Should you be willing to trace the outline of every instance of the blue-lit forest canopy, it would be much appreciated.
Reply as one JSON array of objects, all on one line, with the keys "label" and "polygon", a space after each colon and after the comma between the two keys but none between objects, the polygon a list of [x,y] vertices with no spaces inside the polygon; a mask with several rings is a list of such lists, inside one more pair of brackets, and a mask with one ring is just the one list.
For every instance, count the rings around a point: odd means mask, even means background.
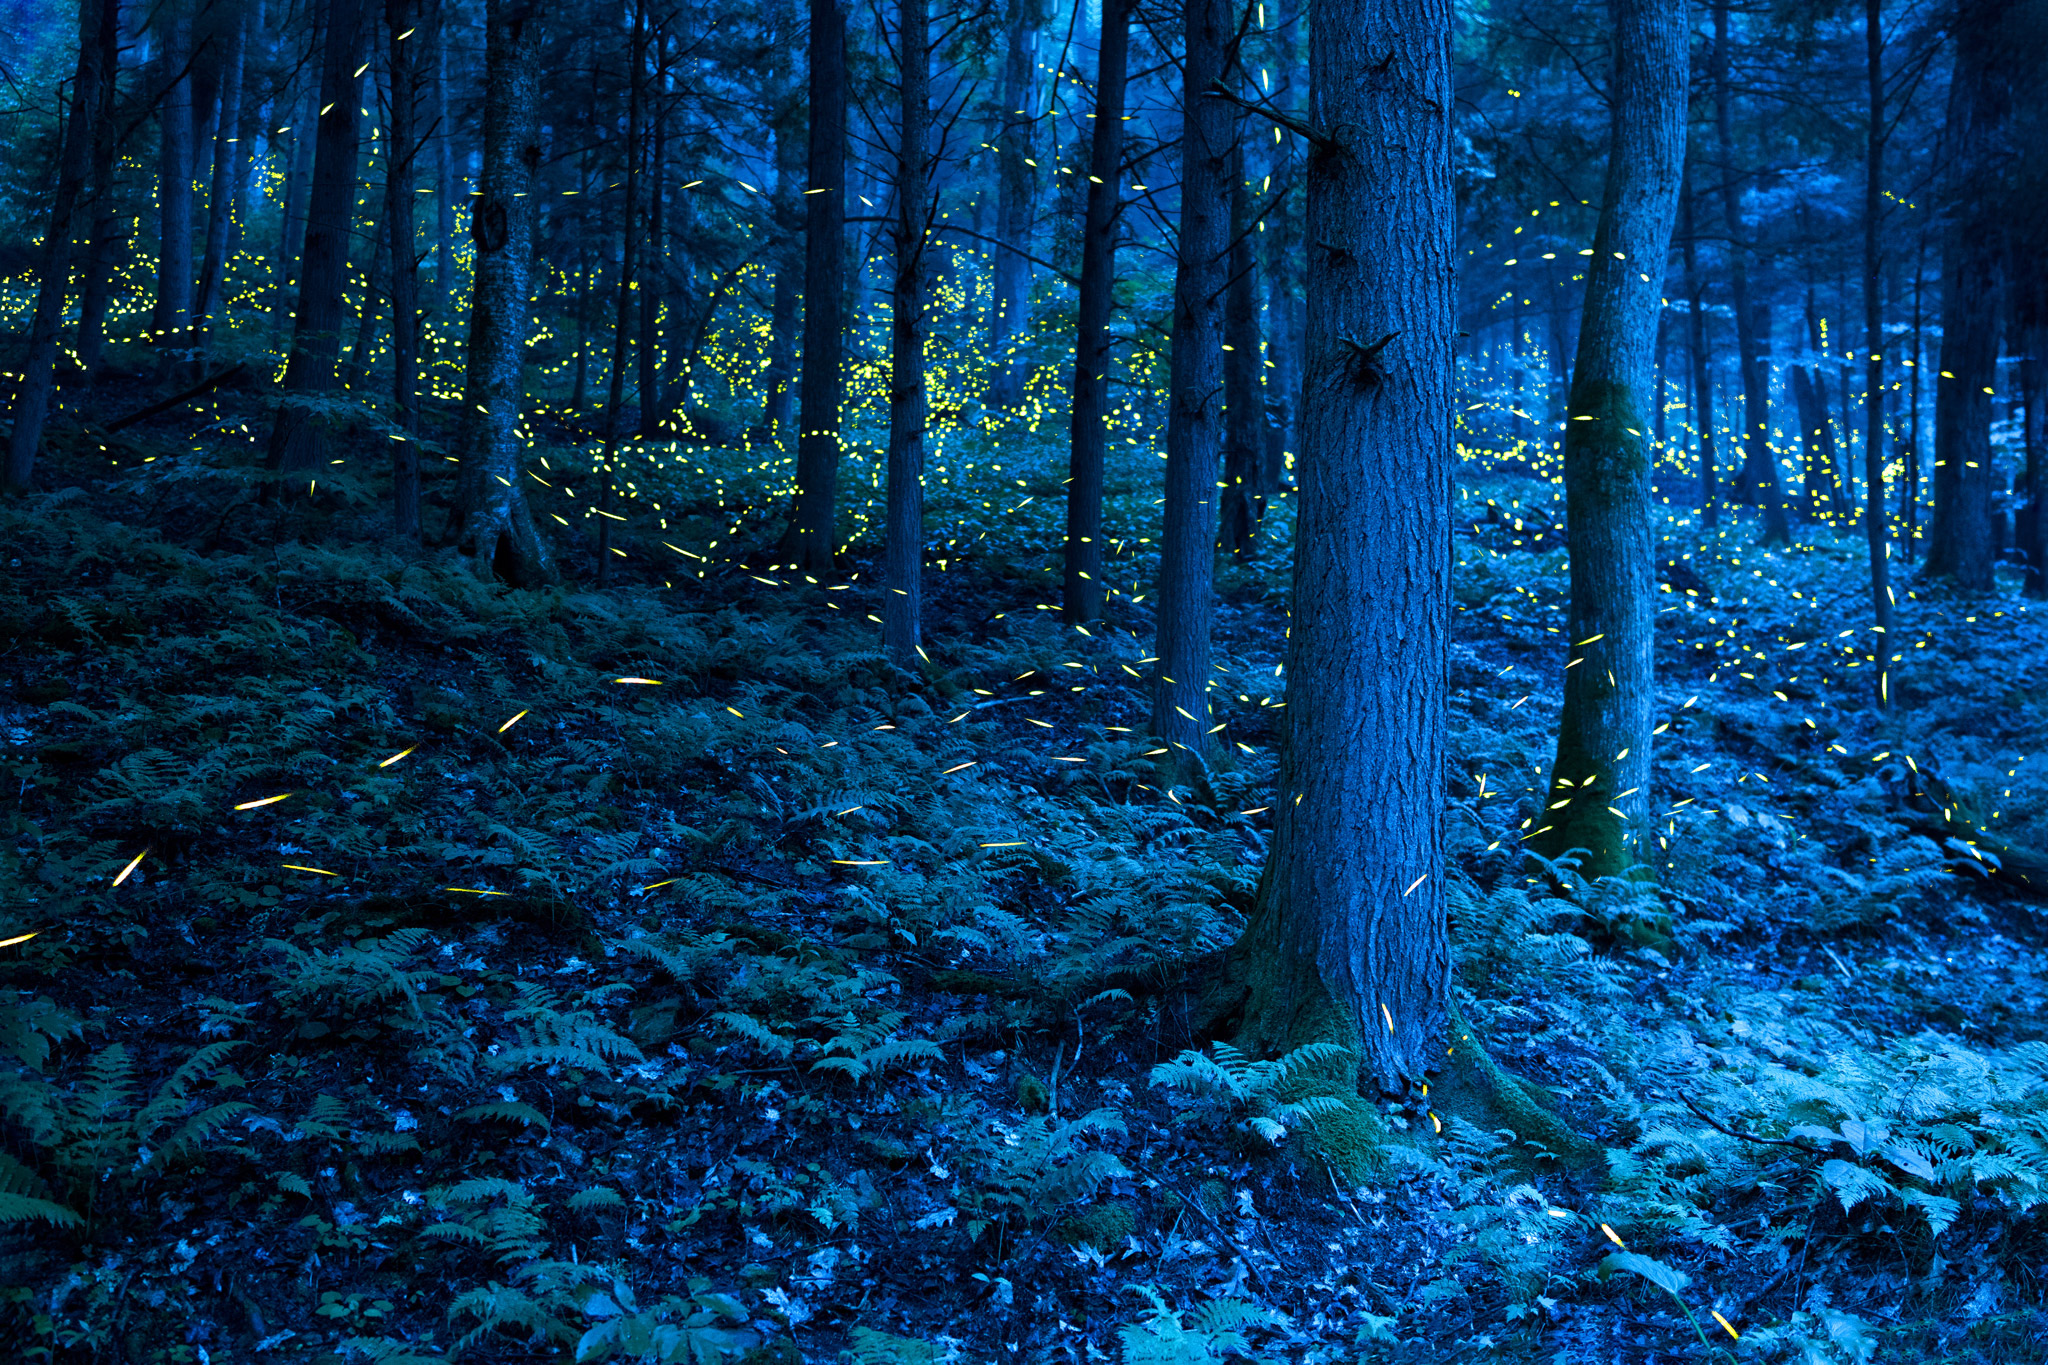
[{"label": "blue-lit forest canopy", "polygon": [[1289,1362],[2048,1361],[2048,986],[2041,907],[2048,888],[2048,574],[2048,0],[1517,0],[735,0],[0,0],[0,764],[0,1344],[38,1361]]}]

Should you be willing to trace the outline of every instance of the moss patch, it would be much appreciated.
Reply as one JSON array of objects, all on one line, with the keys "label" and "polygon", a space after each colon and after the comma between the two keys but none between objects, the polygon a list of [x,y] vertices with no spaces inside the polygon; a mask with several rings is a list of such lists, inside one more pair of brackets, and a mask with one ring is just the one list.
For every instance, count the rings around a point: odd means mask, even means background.
[{"label": "moss patch", "polygon": [[1509,1074],[1490,1057],[1469,1023],[1454,1005],[1451,1014],[1451,1034],[1445,1063],[1429,1093],[1431,1111],[1443,1118],[1459,1117],[1488,1133],[1506,1128],[1518,1138],[1517,1152],[1538,1165],[1544,1152],[1568,1170],[1585,1172],[1601,1165],[1601,1148],[1575,1132],[1555,1111],[1551,1097],[1538,1086]]},{"label": "moss patch", "polygon": [[1086,1245],[1105,1250],[1116,1247],[1137,1230],[1136,1214],[1129,1204],[1119,1201],[1098,1204],[1062,1222],[1056,1237],[1063,1243],[1071,1246]]}]

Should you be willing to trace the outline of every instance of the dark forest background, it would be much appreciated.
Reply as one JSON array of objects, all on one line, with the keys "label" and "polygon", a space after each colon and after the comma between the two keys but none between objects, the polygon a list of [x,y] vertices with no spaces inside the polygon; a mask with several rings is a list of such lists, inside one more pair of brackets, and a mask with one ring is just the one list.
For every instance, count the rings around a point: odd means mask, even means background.
[{"label": "dark forest background", "polygon": [[2048,1359],[2048,973],[2043,967],[2048,556],[2048,5],[2039,1],[1297,0],[925,0],[0,0],[0,386],[8,405],[0,558],[0,1352],[53,1362],[638,1360],[679,1362],[2028,1361]]}]

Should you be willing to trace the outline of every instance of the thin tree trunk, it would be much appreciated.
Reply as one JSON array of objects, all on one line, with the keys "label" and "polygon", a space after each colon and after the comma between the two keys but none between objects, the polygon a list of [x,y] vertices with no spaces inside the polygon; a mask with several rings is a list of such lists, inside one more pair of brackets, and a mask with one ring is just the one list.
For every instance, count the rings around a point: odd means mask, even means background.
[{"label": "thin tree trunk", "polygon": [[158,348],[171,352],[189,346],[194,276],[192,258],[193,198],[191,168],[194,142],[192,77],[186,69],[191,55],[191,19],[180,7],[162,13],[160,71],[168,84],[158,106],[160,137],[158,192],[158,268],[152,326]]},{"label": "thin tree trunk", "polygon": [[1445,665],[1450,625],[1452,421],[1457,216],[1452,173],[1452,5],[1446,0],[1325,0],[1309,36],[1312,123],[1323,144],[1308,157],[1307,338],[1291,627],[1287,644],[1288,703],[1272,850],[1241,947],[1251,988],[1239,1043],[1258,1056],[1314,1040],[1336,1041],[1357,1056],[1357,1088],[1411,1094],[1444,1059],[1449,966],[1441,840],[1445,792]]},{"label": "thin tree trunk", "polygon": [[[115,190],[117,139],[115,112],[118,100],[120,24],[102,20],[98,29],[100,83],[91,154],[91,220],[84,275],[80,288],[80,317],[77,352],[78,362],[89,385],[100,369],[105,321],[117,259],[126,243]],[[118,20],[118,0],[113,7]]]},{"label": "thin tree trunk", "polygon": [[524,344],[531,328],[530,281],[535,204],[531,196],[540,159],[536,120],[542,6],[535,0],[487,0],[484,148],[480,193],[471,213],[475,261],[461,433],[461,471],[455,545],[479,573],[523,587],[554,580],[554,568],[526,501],[519,458]]},{"label": "thin tree trunk", "polygon": [[299,477],[316,468],[321,457],[321,434],[328,423],[297,398],[329,395],[337,385],[348,251],[351,242],[360,135],[359,70],[361,42],[361,0],[329,0],[320,89],[315,154],[291,347],[283,384],[285,395],[271,431],[266,467],[275,474]]},{"label": "thin tree trunk", "polygon": [[[1269,496],[1281,492],[1285,484],[1285,453],[1296,446],[1300,380],[1294,320],[1297,306],[1289,285],[1298,238],[1284,198],[1269,214],[1258,237],[1262,259],[1260,265],[1266,293],[1266,354],[1270,362],[1265,391],[1266,422],[1258,491]],[[1291,174],[1291,143],[1273,148],[1271,184],[1284,185]]]},{"label": "thin tree trunk", "polygon": [[1705,331],[1704,280],[1698,266],[1694,186],[1689,175],[1682,197],[1684,282],[1688,300],[1689,345],[1694,397],[1692,418],[1698,438],[1699,450],[1702,526],[1711,528],[1719,525],[1720,502],[1717,481],[1716,431],[1713,404],[1714,393]]},{"label": "thin tree trunk", "polygon": [[771,210],[781,241],[772,258],[775,275],[771,307],[768,363],[761,380],[764,395],[761,425],[769,442],[784,453],[794,452],[794,432],[789,429],[793,412],[798,318],[802,284],[803,252],[801,237],[804,167],[802,130],[805,117],[803,94],[795,78],[795,20],[790,0],[774,0],[769,9],[771,30],[776,40],[770,54],[770,132],[774,139],[776,178]]},{"label": "thin tree trunk", "polygon": [[[569,408],[580,416],[587,405],[590,349],[593,325],[592,306],[596,296],[596,278],[599,256],[595,243],[606,237],[601,205],[588,211],[592,214],[577,235],[580,282],[576,311],[576,344],[574,378]],[[591,171],[592,152],[587,151],[582,161],[579,177],[579,196],[589,203],[593,186]]]},{"label": "thin tree trunk", "polygon": [[634,283],[640,265],[638,204],[648,31],[648,0],[634,0],[629,55],[626,161],[623,189],[620,268],[616,289],[613,343],[608,375],[606,420],[599,464],[597,587],[609,585],[610,531],[617,451],[621,432]]},{"label": "thin tree trunk", "polygon": [[1158,659],[1150,719],[1153,733],[1173,751],[1170,763],[1185,775],[1196,770],[1209,745],[1214,553],[1218,515],[1217,483],[1221,440],[1222,342],[1228,219],[1227,187],[1233,124],[1227,104],[1207,94],[1222,77],[1225,46],[1232,34],[1231,15],[1223,0],[1185,0],[1185,69],[1180,221],[1173,309],[1165,485],[1155,650]]},{"label": "thin tree trunk", "polygon": [[1904,454],[1904,486],[1901,491],[1903,518],[1900,534],[1905,562],[1912,565],[1917,555],[1923,436],[1921,397],[1921,376],[1926,364],[1924,341],[1923,292],[1925,273],[1926,233],[1924,225],[1916,247],[1912,325],[1913,371],[1910,382],[1910,433],[1908,447]]},{"label": "thin tree trunk", "polygon": [[96,120],[101,108],[101,82],[113,73],[103,65],[106,53],[101,34],[118,26],[118,0],[83,0],[79,7],[79,47],[71,106],[66,122],[57,187],[43,240],[36,303],[32,316],[23,376],[17,390],[4,481],[9,489],[29,489],[54,382],[58,338],[69,282],[75,209],[91,163]]},{"label": "thin tree trunk", "polygon": [[1103,0],[1103,28],[1099,50],[1088,191],[1082,238],[1082,264],[1078,302],[1063,584],[1063,620],[1083,625],[1101,619],[1105,597],[1102,514],[1111,318],[1115,285],[1115,239],[1119,219],[1131,0]]},{"label": "thin tree trunk", "polygon": [[[319,74],[307,85],[302,76],[294,102],[290,127],[293,140],[282,215],[278,265],[273,275],[280,299],[285,295],[287,285],[296,285],[302,277],[308,203],[321,119],[316,115],[324,102]],[[316,72],[322,71],[328,6],[316,4],[308,65]],[[289,310],[280,302],[273,310],[273,324],[282,330],[289,319]]]},{"label": "thin tree trunk", "polygon": [[1227,253],[1224,330],[1224,440],[1220,548],[1237,558],[1251,553],[1266,506],[1258,487],[1264,414],[1259,382],[1259,333],[1251,236],[1255,229],[1243,153],[1242,125],[1229,162],[1230,244]]},{"label": "thin tree trunk", "polygon": [[426,33],[433,45],[431,98],[435,132],[433,137],[436,265],[435,271],[436,307],[447,307],[456,294],[457,270],[453,256],[456,233],[457,194],[454,167],[454,129],[448,96],[446,21],[445,10],[448,0],[430,0],[432,11]]},{"label": "thin tree trunk", "polygon": [[[343,388],[351,390],[361,388],[368,375],[372,361],[372,348],[379,334],[391,263],[391,252],[386,223],[380,221],[373,227],[371,253],[365,274],[364,289],[358,313],[358,326],[345,368]],[[388,201],[388,184],[384,198]]]},{"label": "thin tree trunk", "polygon": [[896,180],[895,273],[892,294],[892,343],[885,506],[883,641],[886,654],[900,667],[915,670],[921,650],[924,443],[928,404],[923,361],[925,245],[928,239],[928,153],[930,62],[928,0],[899,0],[900,114]]},{"label": "thin tree trunk", "polygon": [[1883,0],[1866,0],[1866,59],[1868,94],[1865,194],[1863,208],[1863,294],[1867,393],[1865,449],[1866,517],[1877,668],[1876,701],[1880,708],[1889,708],[1892,645],[1889,637],[1893,621],[1893,592],[1889,583],[1889,538],[1885,519],[1884,428],[1884,349],[1880,236],[1882,227],[1885,135],[1882,11]]},{"label": "thin tree trunk", "polygon": [[[1029,162],[1034,159],[1037,122],[1028,108],[1036,89],[1035,70],[1043,8],[1041,0],[1004,0],[1004,62],[999,93],[998,129],[993,137],[997,151],[997,245],[992,252],[993,299],[989,314],[989,352],[994,368],[987,401],[991,407],[1009,407],[1022,400],[1021,367],[1014,354],[1028,314],[1032,267],[1025,254],[1031,250],[1031,229],[1036,207],[1036,172]],[[1104,30],[1111,25],[1105,9]]]},{"label": "thin tree trunk", "polygon": [[386,174],[385,233],[390,255],[390,296],[392,308],[393,393],[397,426],[404,439],[391,443],[394,529],[400,537],[416,543],[420,537],[420,466],[417,438],[420,431],[419,346],[421,330],[418,281],[419,259],[414,213],[415,172],[421,147],[418,114],[423,92],[420,56],[423,41],[418,32],[418,0],[386,0],[391,114]]},{"label": "thin tree trunk", "polygon": [[[2044,498],[2048,498],[2048,274],[2036,269],[2015,272],[2014,344],[2019,352],[2019,386],[2023,409],[2021,427],[2024,455],[2023,496],[2015,515],[2016,544],[2025,565],[2023,592],[2032,599],[2048,598],[2048,516],[2044,516]],[[2048,248],[2037,236],[2033,250]],[[2037,215],[2029,223],[2039,224]]]},{"label": "thin tree trunk", "polygon": [[835,547],[834,505],[839,454],[839,412],[842,390],[842,320],[845,285],[845,70],[846,22],[841,0],[811,0],[809,172],[806,200],[805,313],[800,381],[797,486],[790,521],[778,551],[780,559],[813,572],[830,568]]},{"label": "thin tree trunk", "polygon": [[[666,69],[669,36],[665,25],[656,32],[652,56],[656,80],[652,146],[647,173],[648,228],[641,247],[646,260],[638,293],[639,329],[637,352],[639,376],[638,432],[652,438],[668,416],[661,352],[661,325],[667,278],[664,267],[668,246],[664,208],[667,143],[667,100],[660,97],[660,73]],[[676,351],[681,332],[679,323],[681,294],[668,300],[669,351]]]},{"label": "thin tree trunk", "polygon": [[247,165],[243,90],[248,30],[255,17],[252,10],[239,8],[230,18],[216,118],[206,238],[193,313],[198,357],[203,361],[213,337],[215,306],[222,292],[223,277],[232,247],[231,239],[242,214],[242,187],[247,179]]},{"label": "thin tree trunk", "polygon": [[1759,503],[1763,513],[1762,545],[1790,544],[1790,529],[1778,480],[1776,458],[1770,447],[1769,378],[1760,347],[1748,273],[1747,226],[1741,211],[1732,127],[1732,92],[1729,69],[1729,0],[1717,0],[1714,11],[1715,40],[1712,53],[1716,132],[1722,167],[1720,191],[1724,219],[1729,236],[1730,279],[1744,396],[1744,421],[1739,446],[1734,501]]},{"label": "thin tree trunk", "polygon": [[1992,510],[1995,464],[1990,434],[2005,280],[2000,256],[2003,231],[1996,153],[2009,112],[2009,75],[1999,50],[1999,28],[2007,0],[1970,0],[1957,12],[1956,51],[1944,142],[1952,151],[1946,192],[1948,219],[1944,245],[1940,343],[1935,401],[1934,502],[1924,571],[1930,576],[1946,578],[1966,593],[1987,593],[1994,588],[1995,542]]},{"label": "thin tree trunk", "polygon": [[1586,302],[1575,363],[1564,459],[1570,550],[1570,594],[1564,696],[1548,799],[1530,846],[1550,858],[1583,849],[1582,876],[1626,875],[1642,867],[1649,824],[1654,693],[1655,538],[1647,407],[1662,282],[1684,169],[1688,39],[1685,0],[1611,0],[1617,54],[1605,195],[1587,273]]}]

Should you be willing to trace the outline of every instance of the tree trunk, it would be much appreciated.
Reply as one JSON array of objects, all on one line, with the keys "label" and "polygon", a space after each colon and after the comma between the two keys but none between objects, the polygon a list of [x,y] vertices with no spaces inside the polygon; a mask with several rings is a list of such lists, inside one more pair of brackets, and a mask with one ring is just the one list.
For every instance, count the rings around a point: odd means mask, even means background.
[{"label": "tree trunk", "polygon": [[1995,464],[1990,437],[2004,282],[2000,249],[2003,230],[1997,159],[2009,114],[2011,75],[1999,52],[2000,30],[2009,0],[1969,0],[1959,11],[1955,28],[1956,54],[1943,144],[1950,149],[1938,371],[1935,399],[1934,503],[1924,572],[1947,579],[1966,593],[1986,593],[1994,588],[1995,547],[1992,510]]},{"label": "tree trunk", "polygon": [[628,99],[619,273],[616,287],[613,342],[608,372],[606,421],[599,463],[597,586],[602,590],[609,582],[611,507],[615,482],[615,464],[621,430],[634,286],[641,260],[639,250],[639,190],[648,24],[648,0],[634,0],[629,48]]},{"label": "tree trunk", "polygon": [[453,255],[456,232],[456,179],[454,171],[455,132],[447,95],[446,0],[429,0],[431,11],[424,35],[434,44],[431,83],[432,112],[435,128],[433,137],[436,264],[435,275],[436,307],[447,307],[455,297],[457,282]]},{"label": "tree trunk", "polygon": [[[596,274],[599,255],[594,243],[605,238],[602,204],[587,210],[589,214],[577,236],[580,282],[576,308],[576,343],[573,387],[569,407],[580,418],[588,403],[589,355],[593,325],[592,308],[596,295]],[[590,167],[595,148],[584,153],[579,176],[579,196],[588,203],[594,190]]]},{"label": "tree trunk", "polygon": [[2048,274],[2035,269],[2016,274],[2014,343],[2019,351],[2019,384],[2023,407],[2021,428],[2025,462],[2023,495],[2015,514],[2016,544],[2025,564],[2024,593],[2032,599],[2048,598],[2048,515],[2044,515],[2044,498],[2048,498]]},{"label": "tree trunk", "polygon": [[1740,439],[1734,501],[1759,503],[1763,513],[1762,545],[1790,544],[1790,528],[1779,485],[1775,455],[1770,448],[1769,377],[1761,351],[1749,281],[1746,224],[1741,210],[1732,131],[1732,93],[1729,70],[1729,0],[1719,0],[1714,9],[1715,41],[1712,50],[1716,132],[1721,165],[1720,197],[1729,239],[1730,282],[1742,376],[1744,420]]},{"label": "tree trunk", "polygon": [[417,0],[385,0],[391,104],[384,220],[390,255],[390,296],[392,309],[393,391],[397,425],[404,439],[391,443],[394,529],[403,539],[417,543],[420,537],[420,463],[416,440],[420,431],[419,362],[420,323],[417,236],[414,218],[415,173],[421,148],[418,114],[423,94]]},{"label": "tree trunk", "polygon": [[285,394],[271,433],[266,467],[275,474],[302,476],[316,468],[321,457],[321,434],[328,423],[296,398],[330,395],[336,387],[348,252],[351,243],[360,131],[357,71],[361,60],[361,0],[328,0],[319,102],[314,166],[306,216],[305,243],[300,262],[298,302],[283,387]]},{"label": "tree trunk", "polygon": [[[1021,367],[1013,354],[1028,316],[1031,279],[1030,251],[1032,222],[1035,213],[1037,172],[1027,162],[1034,158],[1036,122],[1027,103],[1035,98],[1035,70],[1040,25],[1043,20],[1041,0],[1004,0],[1005,54],[1000,90],[999,128],[992,139],[997,147],[997,236],[1001,244],[992,251],[993,298],[989,314],[989,352],[994,368],[987,401],[990,407],[1008,407],[1022,400]],[[1105,7],[1104,31],[1112,25]]]},{"label": "tree trunk", "polygon": [[[356,333],[344,371],[343,387],[351,391],[361,388],[368,375],[372,361],[372,348],[379,334],[391,263],[391,251],[386,222],[379,221],[373,228],[370,259],[366,265]],[[388,183],[385,196],[388,203]]]},{"label": "tree trunk", "polygon": [[800,569],[816,572],[830,567],[835,547],[834,505],[839,454],[843,296],[845,288],[845,74],[846,22],[841,0],[811,0],[809,177],[806,205],[805,313],[800,381],[797,486],[790,521],[778,551],[779,557]]},{"label": "tree trunk", "polygon": [[1312,123],[1324,143],[1308,158],[1307,338],[1292,617],[1287,649],[1289,689],[1272,850],[1241,947],[1251,986],[1240,1042],[1259,1053],[1319,1039],[1341,1042],[1358,1056],[1357,1087],[1410,1094],[1444,1058],[1449,962],[1440,830],[1445,801],[1445,662],[1450,624],[1452,423],[1457,215],[1452,173],[1452,5],[1446,0],[1326,0],[1309,35]]},{"label": "tree trunk", "polygon": [[[302,277],[308,202],[320,125],[325,122],[316,115],[325,102],[318,75],[309,86],[302,78],[292,106],[290,126],[292,145],[281,222],[278,265],[272,275],[282,300],[287,283],[296,284]],[[315,5],[311,7],[313,23],[307,64],[317,72],[321,70],[329,6]],[[280,302],[273,307],[273,324],[281,331],[290,319],[288,309]]]},{"label": "tree trunk", "polygon": [[1884,427],[1884,348],[1880,235],[1883,209],[1884,97],[1882,0],[1866,0],[1866,69],[1868,92],[1865,191],[1863,209],[1863,301],[1866,350],[1866,428],[1865,443],[1866,523],[1872,596],[1878,707],[1887,709],[1891,702],[1890,676],[1893,648],[1889,636],[1893,621],[1893,592],[1889,583],[1889,536],[1885,518]]},{"label": "tree trunk", "polygon": [[801,92],[794,75],[795,21],[789,0],[776,0],[770,7],[770,26],[775,40],[770,59],[770,130],[775,142],[776,180],[771,212],[781,241],[772,258],[775,277],[771,307],[768,365],[761,378],[764,396],[761,424],[767,440],[778,450],[793,454],[795,433],[789,429],[793,411],[798,312],[802,283],[803,252],[800,231],[804,201],[802,128],[806,114]]},{"label": "tree trunk", "polygon": [[214,310],[222,292],[223,278],[242,213],[242,188],[247,180],[246,120],[243,109],[243,90],[248,30],[255,17],[248,9],[238,9],[228,20],[215,130],[204,254],[193,309],[196,348],[202,361],[213,337]]},{"label": "tree trunk", "polygon": [[16,396],[4,482],[9,489],[29,489],[54,381],[59,333],[69,281],[75,211],[90,165],[96,120],[101,108],[101,81],[112,77],[112,69],[102,66],[107,53],[100,34],[118,27],[118,0],[83,0],[79,7],[79,48],[71,107],[66,122],[57,187],[43,240],[36,303],[32,317],[23,374]]},{"label": "tree trunk", "polygon": [[1227,253],[1224,330],[1224,442],[1220,548],[1237,558],[1251,553],[1266,506],[1258,487],[1262,429],[1265,423],[1259,376],[1260,346],[1251,237],[1255,230],[1243,155],[1243,129],[1241,125],[1229,163],[1230,240]]},{"label": "tree trunk", "polygon": [[892,341],[885,504],[883,638],[885,653],[900,667],[916,670],[920,651],[922,588],[924,439],[928,404],[923,362],[925,245],[929,235],[928,152],[930,61],[928,0],[899,0],[900,114],[896,180],[895,271],[892,294]]},{"label": "tree trunk", "polygon": [[523,587],[554,580],[555,572],[526,500],[519,457],[524,343],[530,332],[529,278],[531,269],[535,174],[540,160],[536,115],[542,6],[535,0],[487,0],[483,162],[479,195],[471,214],[475,260],[461,433],[461,480],[455,532],[457,549],[471,560],[476,572]]},{"label": "tree trunk", "polygon": [[1689,348],[1694,402],[1691,416],[1698,438],[1702,516],[1702,527],[1713,528],[1719,525],[1720,501],[1717,479],[1716,434],[1710,356],[1706,340],[1704,302],[1704,280],[1698,266],[1695,204],[1696,194],[1690,173],[1682,196],[1684,283],[1688,301]]},{"label": "tree trunk", "polygon": [[[639,376],[638,433],[644,437],[654,437],[668,416],[661,352],[663,303],[668,281],[664,267],[668,245],[665,212],[667,136],[667,101],[659,97],[660,75],[667,63],[668,32],[665,25],[656,32],[652,54],[656,91],[652,121],[652,146],[646,174],[647,229],[641,245],[645,263],[637,293],[639,330],[637,349]],[[669,351],[678,352],[683,295],[680,291],[668,301]]]},{"label": "tree trunk", "polygon": [[1062,619],[1074,625],[1100,620],[1105,598],[1102,509],[1107,410],[1107,377],[1111,363],[1109,322],[1113,309],[1115,281],[1115,236],[1119,224],[1124,107],[1132,0],[1103,0],[1102,35],[1099,50],[1088,191],[1083,229],[1071,419]]},{"label": "tree trunk", "polygon": [[[1258,491],[1269,496],[1281,492],[1285,486],[1286,452],[1296,447],[1300,384],[1295,322],[1297,305],[1289,284],[1299,235],[1287,210],[1287,195],[1274,205],[1258,236],[1261,257],[1260,268],[1266,291],[1266,354],[1270,362],[1265,391],[1266,419]],[[1290,144],[1273,149],[1271,184],[1284,187],[1291,175]]]},{"label": "tree trunk", "polygon": [[194,273],[192,259],[193,198],[191,170],[194,143],[192,78],[187,68],[191,53],[191,19],[180,7],[161,13],[161,79],[167,84],[158,106],[160,141],[158,188],[158,271],[152,326],[159,349],[173,352],[189,347]]},{"label": "tree trunk", "polygon": [[1167,447],[1155,652],[1158,657],[1151,718],[1152,732],[1173,751],[1170,762],[1184,774],[1194,771],[1208,746],[1214,558],[1218,515],[1217,483],[1221,441],[1222,341],[1228,220],[1227,185],[1234,129],[1228,105],[1208,93],[1222,77],[1225,46],[1232,34],[1231,16],[1223,0],[1185,0],[1185,66],[1180,220],[1172,322]]},{"label": "tree trunk", "polygon": [[1605,196],[1591,255],[1565,440],[1565,479],[1570,548],[1569,653],[1549,797],[1530,847],[1553,858],[1575,849],[1586,851],[1580,872],[1588,878],[1629,874],[1640,867],[1650,816],[1656,568],[1648,402],[1662,280],[1684,168],[1688,38],[1684,0],[1612,0],[1617,55]]},{"label": "tree trunk", "polygon": [[[105,332],[104,325],[117,259],[126,243],[115,188],[117,145],[116,111],[119,93],[120,24],[102,19],[98,31],[100,81],[91,152],[91,221],[84,276],[80,288],[80,317],[77,351],[78,362],[89,384],[99,369]],[[110,11],[118,18],[118,0]]]}]

